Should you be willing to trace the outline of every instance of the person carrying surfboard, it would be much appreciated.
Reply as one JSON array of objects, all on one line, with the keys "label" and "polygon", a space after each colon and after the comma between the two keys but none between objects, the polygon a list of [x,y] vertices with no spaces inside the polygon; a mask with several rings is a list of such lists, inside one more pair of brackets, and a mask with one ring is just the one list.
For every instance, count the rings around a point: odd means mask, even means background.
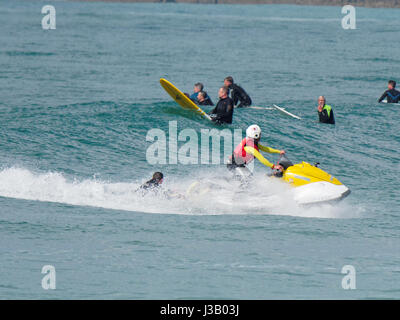
[{"label": "person carrying surfboard", "polygon": [[232,100],[233,100],[235,107],[236,108],[247,107],[251,105],[252,104],[252,100],[243,88],[236,84],[235,84],[233,79],[230,75],[224,79],[224,85],[229,88]]},{"label": "person carrying surfboard", "polygon": [[231,171],[235,171],[235,173],[242,177],[245,177],[251,174],[250,170],[245,166],[256,158],[263,164],[268,167],[274,170],[280,171],[284,170],[282,166],[273,164],[261,155],[260,150],[269,153],[278,153],[282,155],[286,152],[283,150],[274,149],[270,147],[264,146],[259,143],[261,136],[261,129],[258,125],[254,124],[247,128],[246,132],[246,136],[241,142],[234,150],[233,154],[228,158],[227,168]]},{"label": "person carrying surfboard", "polygon": [[220,100],[218,102],[216,106],[211,112],[210,114],[211,120],[219,124],[228,123],[226,124],[231,124],[232,122],[233,113],[234,109],[234,105],[232,100],[228,95],[228,88],[226,87],[221,87],[218,92]]},{"label": "person carrying surfboard", "polygon": [[381,102],[386,98],[387,103],[399,103],[400,101],[400,92],[395,89],[396,85],[396,81],[392,80],[389,80],[388,83],[388,88],[379,99],[378,102]]},{"label": "person carrying surfboard", "polygon": [[334,124],[335,124],[335,121],[332,107],[331,106],[326,104],[326,100],[324,96],[320,96],[318,99],[318,108],[319,122],[323,123]]}]

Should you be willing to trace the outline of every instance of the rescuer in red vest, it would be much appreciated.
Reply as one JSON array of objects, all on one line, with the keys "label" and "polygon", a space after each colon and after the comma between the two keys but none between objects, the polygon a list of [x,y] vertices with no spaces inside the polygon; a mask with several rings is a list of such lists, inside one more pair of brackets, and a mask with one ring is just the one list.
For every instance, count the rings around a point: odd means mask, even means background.
[{"label": "rescuer in red vest", "polygon": [[285,154],[285,150],[279,150],[264,146],[259,143],[261,136],[261,130],[259,126],[254,124],[248,127],[246,131],[246,136],[241,142],[235,149],[232,155],[229,159],[227,166],[229,170],[235,170],[242,177],[250,175],[250,170],[245,166],[249,163],[254,160],[254,157],[258,159],[260,162],[266,166],[276,170],[282,171],[283,167],[279,165],[274,165],[261,155],[260,150],[266,152],[270,153],[274,153]]}]

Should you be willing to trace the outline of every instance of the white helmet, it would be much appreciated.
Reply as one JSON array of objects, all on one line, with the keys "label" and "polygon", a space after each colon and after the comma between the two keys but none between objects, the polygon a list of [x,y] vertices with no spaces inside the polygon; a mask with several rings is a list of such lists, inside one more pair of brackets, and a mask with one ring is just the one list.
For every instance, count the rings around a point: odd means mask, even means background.
[{"label": "white helmet", "polygon": [[249,126],[246,131],[246,135],[248,138],[259,139],[261,136],[261,130],[259,126],[254,124],[254,125]]}]

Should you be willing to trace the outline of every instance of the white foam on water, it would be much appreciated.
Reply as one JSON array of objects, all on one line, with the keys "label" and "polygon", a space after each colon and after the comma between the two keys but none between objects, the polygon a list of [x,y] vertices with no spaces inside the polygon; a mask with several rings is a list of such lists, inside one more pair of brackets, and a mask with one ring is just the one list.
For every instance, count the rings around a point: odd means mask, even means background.
[{"label": "white foam on water", "polygon": [[[194,172],[189,176],[179,177],[166,175],[163,190],[174,191],[175,194],[183,194],[182,198],[166,197],[163,192],[156,194],[150,192],[144,196],[136,191],[144,180],[128,182],[112,182],[99,180],[95,178],[80,180],[70,180],[58,172],[36,173],[24,168],[11,167],[0,170],[0,196],[28,200],[62,203],[81,206],[89,206],[146,213],[202,215],[236,214],[243,215],[252,214],[285,215],[314,218],[353,218],[362,216],[362,209],[353,207],[343,202],[335,205],[327,204],[306,207],[298,205],[294,200],[293,189],[287,184],[278,179],[268,178],[262,174],[253,179],[246,187],[241,187],[239,181],[232,181],[226,169]],[[191,186],[192,191],[187,193]]]}]

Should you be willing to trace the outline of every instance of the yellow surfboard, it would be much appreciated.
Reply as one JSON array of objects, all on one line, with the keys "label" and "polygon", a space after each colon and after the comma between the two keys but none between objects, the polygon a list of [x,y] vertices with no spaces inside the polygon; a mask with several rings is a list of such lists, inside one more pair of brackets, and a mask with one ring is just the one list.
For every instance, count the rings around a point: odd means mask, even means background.
[{"label": "yellow surfboard", "polygon": [[162,78],[161,77],[160,82],[161,85],[164,89],[181,107],[185,109],[190,110],[199,114],[211,121],[211,117],[207,114],[189,98],[177,88],[170,82],[167,80]]}]

